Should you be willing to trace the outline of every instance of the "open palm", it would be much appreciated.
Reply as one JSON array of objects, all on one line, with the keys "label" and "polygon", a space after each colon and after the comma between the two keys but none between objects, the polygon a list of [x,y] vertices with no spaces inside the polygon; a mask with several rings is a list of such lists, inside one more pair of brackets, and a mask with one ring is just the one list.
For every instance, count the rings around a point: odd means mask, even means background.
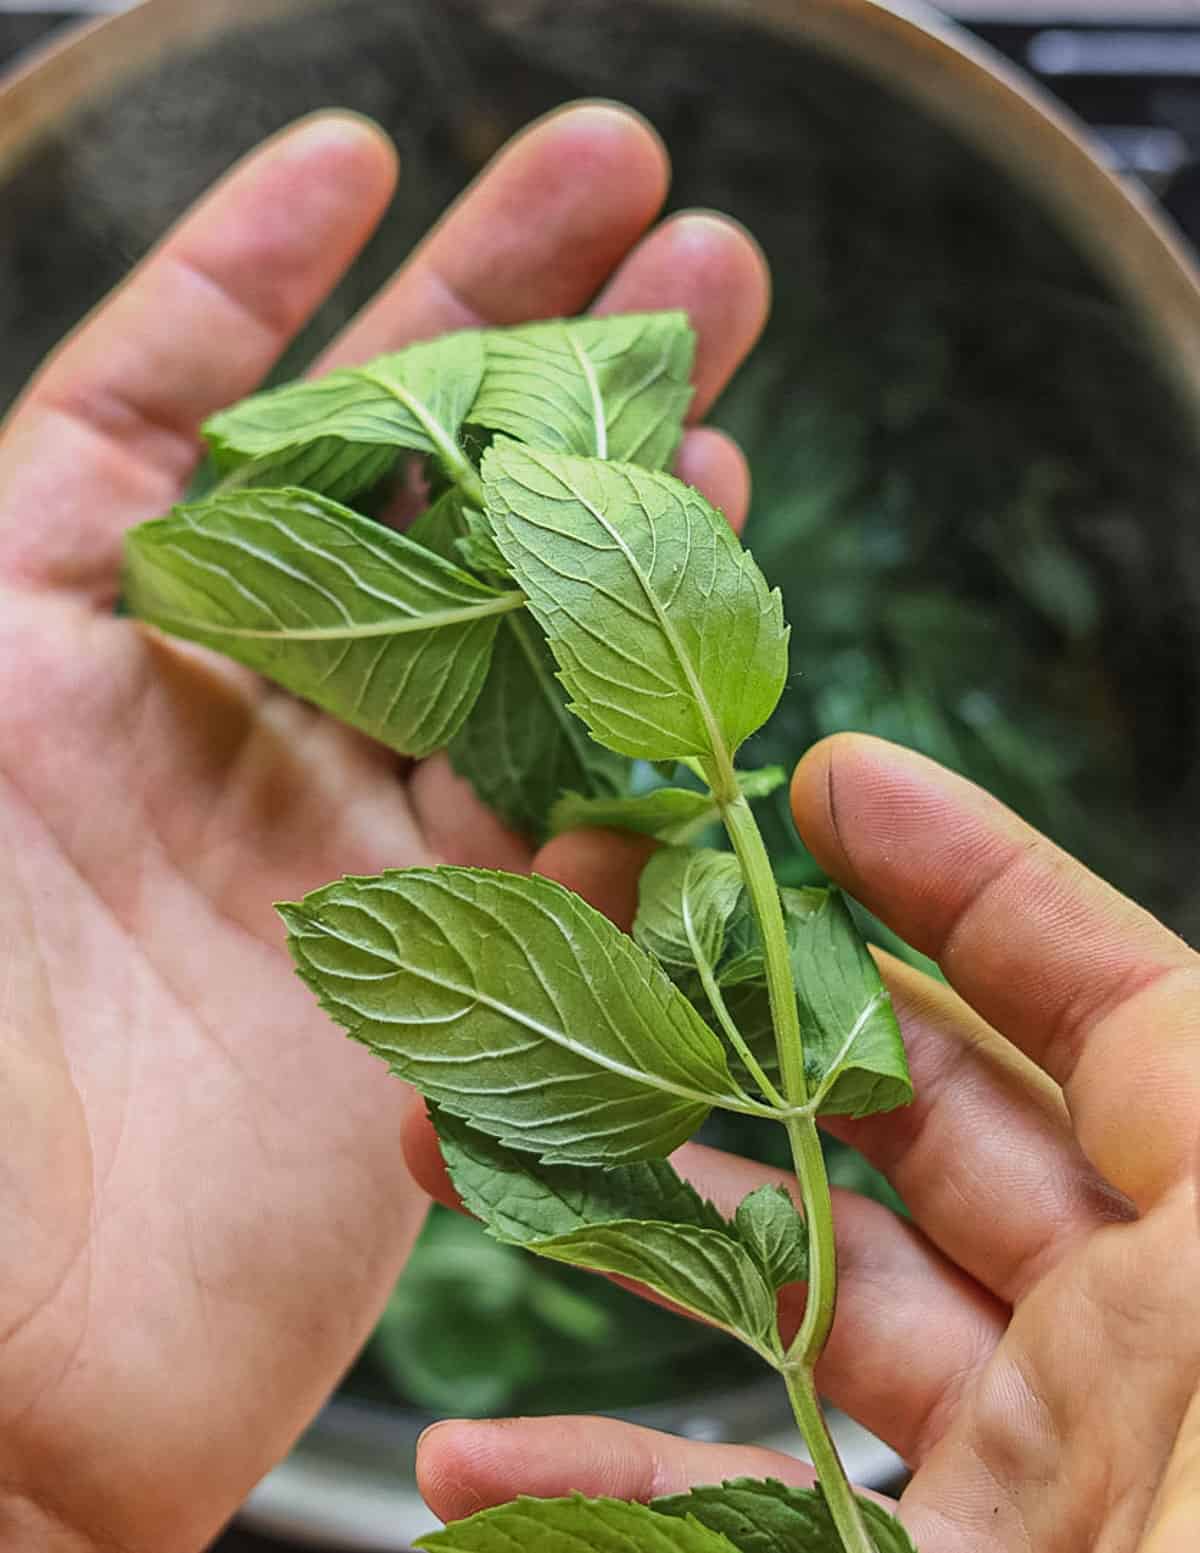
[{"label": "open palm", "polygon": [[[419,1226],[425,1200],[407,1177],[398,1142],[403,1089],[339,1036],[292,974],[271,904],[343,874],[441,859],[525,869],[529,850],[485,813],[437,759],[403,774],[395,758],[230,664],[114,616],[123,530],[176,500],[195,461],[202,417],[252,389],[361,246],[393,191],[395,161],[385,141],[359,121],[324,116],[281,137],[238,168],[47,365],[5,425],[0,457],[0,838],[6,876],[0,908],[0,1546],[179,1551],[201,1546],[314,1412],[369,1330]],[[632,115],[589,105],[545,120],[507,150],[326,357],[327,368],[458,327],[600,308],[686,307],[700,334],[695,412],[701,414],[757,335],[766,306],[766,278],[756,250],[735,227],[708,215],[678,217],[646,235],[664,195],[667,170],[659,143]],[[718,433],[690,431],[681,469],[737,518],[748,497],[741,457]]]},{"label": "open palm", "polygon": [[[908,1043],[916,1097],[911,1107],[859,1121],[827,1119],[832,1131],[859,1147],[900,1189],[913,1221],[850,1193],[834,1193],[842,1294],[818,1379],[828,1397],[887,1440],[916,1469],[898,1510],[922,1553],[1194,1553],[1200,1546],[1200,956],[969,783],[906,751],[846,734],[809,752],[792,783],[795,818],[808,846],[831,875],[942,966],[954,990],[890,959],[884,965]],[[418,1474],[433,1508],[451,1519],[524,1492],[549,1497],[571,1490],[642,1499],[740,1475],[810,1481],[806,1467],[764,1450],[689,1443],[610,1421],[555,1419],[440,1425],[424,1439]],[[536,866],[587,894],[619,920],[632,916],[632,888],[608,869],[606,848],[581,836],[547,846]],[[728,1212],[763,1180],[789,1177],[692,1145],[676,1156],[681,1170]],[[414,1109],[405,1136],[414,1171],[444,1202],[455,1202],[428,1121]],[[798,1326],[805,1290],[784,1291],[784,1328]]]}]

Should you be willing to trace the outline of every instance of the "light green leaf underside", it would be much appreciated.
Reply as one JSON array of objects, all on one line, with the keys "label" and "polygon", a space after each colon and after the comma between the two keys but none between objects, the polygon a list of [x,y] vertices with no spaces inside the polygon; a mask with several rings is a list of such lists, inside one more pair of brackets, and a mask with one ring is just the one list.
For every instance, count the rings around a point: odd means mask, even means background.
[{"label": "light green leaf underside", "polygon": [[[654,1513],[699,1522],[727,1539],[741,1553],[843,1553],[843,1546],[820,1488],[800,1489],[772,1480],[735,1479],[720,1485],[699,1487],[682,1494],[652,1500],[650,1508]],[[859,1496],[859,1504],[878,1553],[918,1553],[903,1526],[879,1504]]]},{"label": "light green leaf underside", "polygon": [[744,1247],[730,1238],[712,1231],[631,1219],[588,1227],[530,1246],[539,1256],[636,1280],[692,1314],[717,1325],[748,1344],[771,1364],[777,1355],[773,1341],[776,1316],[775,1296]]},{"label": "light green leaf underside", "polygon": [[707,1202],[662,1158],[613,1167],[550,1165],[505,1146],[439,1106],[430,1109],[450,1178],[466,1208],[484,1223],[496,1237],[512,1244],[529,1245],[588,1226],[626,1219],[647,1219],[732,1234],[731,1226],[711,1203]]},{"label": "light green leaf underside", "polygon": [[346,500],[383,475],[401,450],[437,456],[447,470],[455,465],[459,432],[477,393],[483,375],[484,347],[478,331],[463,331],[377,358],[361,367],[336,371],[315,379],[296,382],[252,396],[210,418],[202,430],[220,467],[230,470],[253,460],[256,484],[295,484]]},{"label": "light green leaf underside", "polygon": [[[711,795],[690,789],[663,787],[644,793],[614,798],[589,799],[576,792],[568,792],[555,804],[550,817],[550,832],[555,835],[583,827],[613,828],[649,835],[666,842],[682,845],[719,819],[719,807]],[[787,781],[787,774],[782,767],[771,767],[758,771],[738,773],[738,783],[744,795],[751,799],[765,796]]]},{"label": "light green leaf underside", "polygon": [[[902,1035],[885,985],[839,891],[806,890],[788,892],[787,908],[810,1099],[818,1114],[861,1117],[907,1104],[913,1095]],[[801,914],[798,899],[805,899],[808,909]]]},{"label": "light green leaf underside", "polygon": [[759,1264],[732,1227],[661,1159],[612,1169],[547,1165],[503,1147],[440,1109],[433,1115],[450,1178],[468,1210],[481,1219],[495,1237],[555,1261],[634,1278],[686,1310],[738,1336],[770,1361],[775,1349],[775,1299]]},{"label": "light green leaf underside", "polygon": [[487,1510],[418,1539],[416,1546],[431,1553],[551,1553],[664,1553],[736,1553],[725,1537],[688,1518],[659,1515],[643,1505],[608,1499],[589,1500],[577,1495],[570,1498],[547,1500],[520,1498],[512,1503]]},{"label": "light green leaf underside", "polygon": [[634,940],[659,960],[670,973],[715,967],[723,952],[726,924],[736,908],[743,891],[742,871],[736,858],[730,853],[683,847],[664,847],[652,857],[639,878],[638,907],[633,927]]},{"label": "light green leaf underside", "polygon": [[[753,981],[722,989],[726,1010],[764,1074],[777,1086],[780,1081],[780,1073],[768,993],[765,981]],[[697,978],[680,978],[678,982],[682,990],[702,1012],[715,1033],[721,1034],[719,1022],[709,1009],[705,992]],[[753,1090],[753,1079],[746,1071],[738,1054],[730,1049],[729,1054],[731,1068],[737,1080]]]},{"label": "light green leaf underside", "polygon": [[477,697],[487,675],[497,626],[520,596],[500,594],[410,540],[308,491],[240,489],[185,507],[131,530],[126,540],[125,592],[130,611],[162,629],[218,649],[402,753],[421,756],[441,747],[453,736]]},{"label": "light green leaf underside", "polygon": [[549,814],[562,791],[569,789],[604,799],[620,791],[628,779],[629,761],[596,743],[571,711],[540,627],[524,611],[505,618],[497,634],[491,669],[479,699],[448,750],[455,772],[469,780],[480,799],[513,829],[541,840],[546,835]]},{"label": "light green leaf underside", "polygon": [[628,465],[536,452],[503,440],[490,448],[483,461],[485,498],[495,537],[549,642],[575,709],[599,741],[617,752],[646,760],[715,759],[726,769],[742,740],[766,721],[778,701],[787,674],[787,637],[779,599],[726,523],[697,492],[670,477]]},{"label": "light green leaf underside", "polygon": [[577,896],[548,880],[459,868],[404,870],[336,883],[281,909],[299,970],[330,1014],[433,1102],[514,1148],[531,1151],[551,1163],[616,1164],[663,1156],[690,1137],[716,1102],[746,1108],[735,1092],[721,1044],[663,971],[614,925]]},{"label": "light green leaf underside", "polygon": [[[818,1115],[865,1116],[909,1103],[912,1093],[903,1041],[889,994],[839,892],[812,888],[780,890],[796,986],[810,1102]],[[716,969],[727,1011],[767,1076],[775,1082],[779,1070],[761,948],[751,911],[743,900],[727,923],[724,954]],[[675,972],[678,985],[702,1010],[714,1031],[720,1028],[707,1009],[698,979]],[[736,1054],[731,1054],[731,1068],[741,1083],[747,1080]]]},{"label": "light green leaf underside", "polygon": [[675,454],[692,391],[689,382],[695,339],[683,312],[668,312],[548,321],[485,334],[485,375],[468,420],[544,450],[616,459],[655,469],[667,466]]},{"label": "light green leaf underside", "polygon": [[550,831],[555,835],[585,827],[619,829],[681,844],[715,820],[720,812],[709,795],[688,789],[661,787],[646,793],[610,798],[587,798],[577,792],[569,791],[554,805],[550,815]]},{"label": "light green leaf underside", "polygon": [[[726,925],[724,952],[717,971],[718,981],[723,988],[732,989],[747,981],[765,984],[765,960],[756,916],[749,895],[744,892]],[[785,925],[790,945],[794,946],[811,911],[815,896],[823,892],[781,888],[779,894],[784,911]]]},{"label": "light green leaf underside", "polygon": [[456,543],[460,561],[475,571],[497,577],[509,576],[508,564],[496,545],[486,518],[478,510],[468,507],[464,511],[466,532]]},{"label": "light green leaf underside", "polygon": [[746,1247],[771,1288],[776,1290],[807,1277],[808,1263],[807,1230],[804,1220],[784,1188],[765,1184],[744,1198],[736,1212],[735,1225],[739,1238]]},{"label": "light green leaf underside", "polygon": [[419,515],[406,530],[406,537],[412,542],[435,553],[456,567],[461,567],[464,562],[456,544],[468,532],[462,497],[456,488],[446,490]]}]

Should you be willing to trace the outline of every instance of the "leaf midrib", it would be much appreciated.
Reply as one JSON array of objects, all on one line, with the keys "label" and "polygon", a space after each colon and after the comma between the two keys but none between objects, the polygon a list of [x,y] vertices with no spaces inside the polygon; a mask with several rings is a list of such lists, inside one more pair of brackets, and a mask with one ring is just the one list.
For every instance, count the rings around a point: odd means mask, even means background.
[{"label": "leaf midrib", "polygon": [[471,999],[516,1024],[568,1051],[620,1076],[638,1081],[650,1087],[710,1106],[720,1101],[733,1101],[735,1097],[695,1090],[607,1056],[574,1040],[566,1033],[476,988],[467,987],[429,972],[403,967],[409,974],[442,989]]},{"label": "leaf midrib", "polygon": [[358,368],[358,375],[362,380],[373,384],[408,410],[425,432],[442,457],[452,464],[456,463],[461,456],[453,438],[424,401],[401,383],[367,367]]},{"label": "leaf midrib", "polygon": [[578,340],[575,332],[568,323],[564,329],[569,346],[578,363],[591,399],[595,449],[595,456],[601,459],[608,459],[608,444],[606,412],[594,364]]},{"label": "leaf midrib", "polygon": [[[680,1233],[689,1240],[693,1251],[708,1263],[708,1269],[715,1283],[724,1281],[728,1269],[712,1261],[709,1251],[710,1242],[720,1242],[746,1258],[745,1272],[760,1280],[769,1297],[765,1280],[736,1234],[720,1231],[706,1226],[677,1224],[670,1221],[616,1218],[606,1221],[581,1225],[576,1229],[527,1243],[526,1249],[549,1260],[561,1261],[571,1265],[582,1265],[559,1253],[569,1249],[564,1243],[572,1240],[586,1244],[588,1235],[602,1236],[606,1230],[630,1233],[649,1225],[674,1233]],[[769,1342],[756,1335],[750,1325],[741,1326],[723,1321],[677,1291],[667,1289],[665,1279],[654,1279],[659,1290],[676,1306],[726,1332],[749,1347],[774,1368],[779,1359],[769,1346]],[[698,1244],[690,1238],[694,1235],[702,1238]],[[636,1254],[636,1245],[629,1249]]]},{"label": "leaf midrib", "polygon": [[[518,616],[507,622],[527,660],[544,698],[574,752],[582,773],[586,774],[588,767],[587,737],[579,721],[562,702],[546,672],[544,663],[539,659],[535,645],[531,645],[525,632],[524,624]],[[526,595],[520,594],[523,601]]]},{"label": "leaf midrib", "polygon": [[525,595],[513,590],[477,605],[467,605],[460,608],[398,617],[394,619],[353,626],[314,627],[278,630],[227,626],[186,616],[157,612],[143,618],[172,630],[180,627],[215,635],[248,639],[295,641],[348,640],[365,639],[430,631],[511,612],[525,605]]},{"label": "leaf midrib", "polygon": [[[702,684],[674,624],[636,558],[620,533],[585,495],[577,488],[566,474],[549,468],[531,453],[547,472],[557,478],[611,538],[624,556],[646,599],[688,684],[703,719],[713,757],[723,784],[730,793],[738,793],[732,758]],[[646,522],[652,526],[650,515],[646,512]]]},{"label": "leaf midrib", "polygon": [[[742,1097],[715,1089],[711,1092],[694,1089],[619,1061],[573,1040],[566,1032],[544,1023],[533,1016],[475,987],[465,985],[426,969],[397,960],[388,961],[401,973],[467,1000],[468,1004],[482,1005],[506,1019],[601,1068],[644,1085],[708,1107],[716,1105],[746,1113],[777,1118],[778,1112]],[[313,921],[323,936],[333,936],[317,921]],[[452,1023],[464,1016],[465,1011],[441,1023]]]},{"label": "leaf midrib", "polygon": [[816,1116],[819,1105],[827,1096],[840,1076],[839,1070],[851,1051],[854,1043],[870,1018],[884,1002],[884,991],[878,990],[872,994],[846,1035],[842,1045],[828,1068],[825,1079],[814,1095],[810,1097],[806,1109]]}]

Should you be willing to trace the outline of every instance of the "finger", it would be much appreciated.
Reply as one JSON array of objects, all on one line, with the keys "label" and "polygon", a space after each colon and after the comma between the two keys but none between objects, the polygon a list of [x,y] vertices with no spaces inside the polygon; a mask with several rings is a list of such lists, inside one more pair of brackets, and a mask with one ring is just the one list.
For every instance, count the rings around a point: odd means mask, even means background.
[{"label": "finger", "polygon": [[643,240],[629,255],[596,301],[595,311],[601,314],[679,308],[687,312],[697,336],[697,352],[693,372],[695,393],[688,415],[693,422],[702,418],[761,334],[770,306],[770,271],[761,249],[744,228],[730,218],[709,212],[691,212],[672,217]]},{"label": "finger", "polygon": [[315,370],[353,364],[413,340],[429,338],[451,329],[506,324],[579,312],[655,216],[665,196],[670,170],[663,144],[645,122],[629,110],[605,104],[583,104],[556,111],[534,124],[503,149],[424,241],[396,277],[334,343]]},{"label": "finger", "polygon": [[693,427],[686,432],[677,458],[675,473],[682,480],[698,489],[714,507],[723,512],[734,530],[740,533],[744,526],[749,507],[751,486],[749,467],[741,450],[726,433],[712,427]]},{"label": "finger", "polygon": [[1156,1507],[1146,1539],[1140,1546],[1140,1553],[1194,1553],[1200,1533],[1200,1390],[1198,1390],[1182,1429],[1159,1491]]},{"label": "finger", "polygon": [[418,1487],[432,1510],[447,1521],[509,1501],[519,1493],[547,1499],[579,1491],[588,1497],[611,1497],[642,1502],[732,1477],[773,1478],[797,1487],[810,1487],[816,1478],[811,1468],[778,1452],[754,1446],[730,1447],[680,1439],[608,1418],[564,1417],[465,1422],[446,1420],[425,1431],[418,1445],[417,1467]]},{"label": "finger", "polygon": [[1200,959],[1163,926],[1082,867],[977,787],[911,752],[862,736],[840,736],[817,745],[798,766],[791,791],[797,824],[819,864],[907,940],[938,961],[964,999],[1062,1085],[1084,1150],[1101,1172],[1142,1207],[1170,1189],[1188,1168],[1195,1133],[1194,1098],[1200,1074]]},{"label": "finger", "polygon": [[826,1117],[822,1126],[861,1151],[893,1184],[921,1229],[946,1256],[1004,1302],[1012,1304],[1079,1240],[1106,1224],[1127,1220],[1133,1211],[1086,1159],[1074,1136],[1060,1089],[1037,1066],[989,1027],[952,990],[886,955],[880,958],[903,1031],[914,1087],[911,1105],[859,1121]]},{"label": "finger", "polygon": [[[952,1260],[1004,1302],[1011,1303],[1080,1238],[1104,1224],[1128,1218],[1130,1205],[1101,1178],[1077,1144],[1058,1086],[969,1009],[951,990],[886,957],[888,979],[903,1026],[916,1095],[910,1106],[859,1122],[828,1120],[828,1129],[858,1147],[894,1184],[925,1234]],[[584,831],[560,837],[541,852],[533,867],[583,895],[625,928],[631,924],[637,901],[637,877],[654,844],[604,831]],[[947,1157],[956,1160],[953,1172],[944,1168]]]},{"label": "finger", "polygon": [[584,829],[555,838],[541,848],[534,860],[533,871],[561,884],[579,895],[624,931],[630,931],[637,908],[638,881],[642,870],[659,844],[650,838],[625,832],[596,829]]},{"label": "finger", "polygon": [[[963,1390],[991,1356],[1008,1322],[1007,1308],[942,1257],[916,1229],[880,1205],[852,1193],[835,1191],[835,1222],[840,1273],[837,1316],[816,1376],[823,1394],[916,1465],[940,1435]],[[699,1145],[688,1145],[672,1158],[678,1170],[728,1217],[748,1193],[766,1182],[794,1187],[791,1176]],[[402,1130],[405,1160],[418,1185],[447,1207],[462,1207],[447,1176],[434,1131],[422,1107],[413,1106]],[[780,1324],[786,1341],[798,1328],[804,1307],[805,1287],[794,1284],[781,1295]],[[906,1356],[902,1368],[895,1363],[898,1352]]]},{"label": "finger", "polygon": [[512,831],[477,797],[469,781],[455,773],[447,755],[442,752],[414,766],[409,782],[409,801],[426,847],[443,863],[505,870],[523,874],[529,871],[533,850],[527,839]]},{"label": "finger", "polygon": [[448,1522],[509,1501],[520,1494],[546,1499],[580,1492],[589,1497],[611,1497],[642,1502],[735,1477],[773,1478],[794,1486],[810,1487],[816,1478],[811,1468],[779,1452],[755,1446],[727,1446],[685,1440],[608,1418],[561,1417],[465,1422],[450,1420],[435,1424],[420,1437],[417,1456],[417,1485],[433,1512]]},{"label": "finger", "polygon": [[345,115],[322,115],[286,132],[246,159],[182,220],[121,288],[51,358],[12,415],[3,446],[4,513],[0,530],[0,558],[10,577],[80,589],[107,602],[116,584],[122,530],[174,501],[197,456],[197,425],[210,412],[255,388],[295,331],[331,289],[375,226],[395,186],[395,154],[377,129]]}]

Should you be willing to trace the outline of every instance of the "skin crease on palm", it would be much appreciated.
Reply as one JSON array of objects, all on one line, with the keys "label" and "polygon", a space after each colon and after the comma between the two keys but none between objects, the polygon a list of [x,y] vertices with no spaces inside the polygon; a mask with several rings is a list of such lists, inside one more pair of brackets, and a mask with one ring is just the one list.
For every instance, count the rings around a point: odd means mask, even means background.
[{"label": "skin crease on palm", "polygon": [[[394,191],[395,155],[372,127],[340,115],[300,124],[241,164],[47,364],[4,425],[0,454],[0,942],[0,1549],[149,1553],[200,1548],[312,1416],[368,1332],[419,1228],[426,1200],[407,1171],[446,1196],[429,1135],[400,1085],[328,1023],[292,972],[272,905],[342,874],[440,860],[523,869],[535,865],[627,919],[641,848],[611,836],[564,837],[537,857],[476,805],[439,758],[413,769],[226,662],[113,616],[123,531],[176,499],[195,461],[203,416],[251,390],[364,243]],[[1194,1553],[1200,1533],[1200,1219],[1200,960],[966,783],[874,741],[843,739],[808,754],[793,786],[797,822],[828,871],[944,965],[962,999],[893,965],[919,1095],[909,1110],[840,1129],[886,1169],[914,1210],[914,1227],[854,1198],[838,1201],[843,1294],[821,1381],[829,1396],[894,1443],[918,1469],[900,1510],[924,1553]],[[737,226],[701,212],[655,224],[669,176],[661,144],[633,114],[593,103],[554,115],[517,138],[317,367],[348,363],[451,328],[599,308],[686,307],[698,330],[698,418],[753,344],[768,307],[762,256]],[[805,1479],[797,1465],[756,1452],[686,1444],[609,1423],[559,1421],[441,1426],[426,1439],[419,1466],[434,1508],[452,1517],[525,1491],[648,1494],[746,1471]],[[678,468],[738,523],[749,499],[741,455],[715,431],[689,430]],[[763,1172],[691,1147],[684,1167],[719,1200],[736,1200]]]}]

